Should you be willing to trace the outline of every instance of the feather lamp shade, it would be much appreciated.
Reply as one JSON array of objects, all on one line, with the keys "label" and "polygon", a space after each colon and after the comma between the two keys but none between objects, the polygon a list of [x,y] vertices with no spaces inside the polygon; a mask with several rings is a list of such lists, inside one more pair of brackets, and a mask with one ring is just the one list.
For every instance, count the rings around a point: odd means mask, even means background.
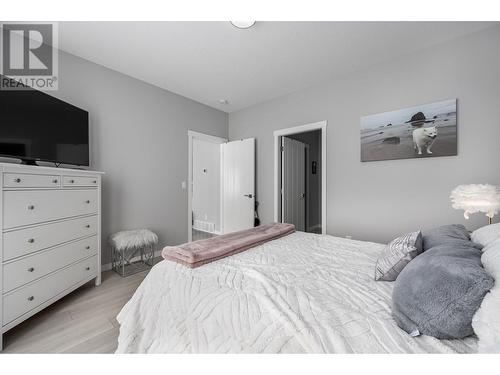
[{"label": "feather lamp shade", "polygon": [[464,217],[468,220],[471,213],[484,212],[489,219],[490,224],[492,219],[500,210],[500,187],[488,184],[471,184],[469,185],[459,185],[452,191],[450,196],[452,203],[452,207],[455,209],[460,209],[464,210]]}]

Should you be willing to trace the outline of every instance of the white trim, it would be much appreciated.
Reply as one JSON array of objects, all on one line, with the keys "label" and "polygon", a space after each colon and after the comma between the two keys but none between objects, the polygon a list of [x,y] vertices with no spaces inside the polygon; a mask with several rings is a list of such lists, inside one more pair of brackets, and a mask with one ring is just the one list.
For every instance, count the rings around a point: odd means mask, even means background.
[{"label": "white trim", "polygon": [[310,232],[316,232],[314,231],[320,227],[320,224],[316,224],[316,225],[309,227],[308,230]]},{"label": "white trim", "polygon": [[223,232],[217,231],[211,232],[199,229],[195,229],[196,231],[205,233],[213,235],[221,235],[222,233]]},{"label": "white trim", "polygon": [[220,211],[220,226],[219,228],[221,233],[224,233],[224,222],[223,218],[224,210],[224,172],[225,168],[224,163],[224,157],[225,147],[221,146],[220,149],[220,195],[219,199],[220,205],[219,209]]},{"label": "white trim", "polygon": [[112,263],[108,263],[106,264],[102,264],[101,267],[102,272],[108,271],[112,269]]},{"label": "white trim", "polygon": [[227,142],[227,139],[225,138],[210,135],[194,131],[188,130],[188,137],[192,139],[194,138],[202,140],[213,143],[223,143]]},{"label": "white trim", "polygon": [[312,123],[274,131],[274,210],[274,221],[277,222],[278,220],[279,203],[280,199],[278,174],[280,170],[279,166],[280,156],[280,146],[279,141],[282,136],[295,134],[317,130],[321,130],[321,137],[322,153],[321,157],[322,187],[322,215],[321,226],[322,234],[326,234],[327,217],[326,210],[327,204],[326,200],[327,163],[327,141],[327,121],[319,121],[321,122]]},{"label": "white trim", "polygon": [[[190,130],[188,130],[188,181],[187,185],[188,195],[188,205],[187,209],[188,215],[188,242],[192,241],[192,182],[192,165],[193,139],[197,139],[202,140],[208,142],[220,144],[227,142],[227,139],[220,137],[205,134]],[[221,224],[222,222],[222,212],[220,213],[221,217]]]},{"label": "white trim", "polygon": [[100,285],[102,280],[102,271],[101,267],[102,257],[102,180],[101,175],[97,175],[98,183],[98,214],[97,218],[98,222],[98,228],[97,239],[98,243],[97,264],[97,276],[95,280],[95,285],[96,287]]},{"label": "white trim", "polygon": [[304,223],[305,223],[304,227],[308,230],[309,223],[310,209],[310,198],[311,194],[310,187],[310,181],[311,177],[310,168],[310,146],[309,144],[305,144],[305,155],[306,163],[305,172],[306,176],[305,187],[306,194],[305,207],[305,219]]},{"label": "white trim", "polygon": [[[283,204],[283,196],[284,190],[282,184],[284,179],[283,162],[284,150],[285,142],[283,137],[280,138],[278,137],[278,141],[280,149],[278,151],[279,156],[278,157],[278,163],[281,173],[278,175],[281,180],[281,185],[278,180],[277,184],[277,188],[278,192],[277,194],[278,206],[276,212],[280,211],[280,217],[283,218],[285,214]],[[274,222],[278,222],[279,217],[275,215]],[[281,143],[279,140],[281,138]]]}]

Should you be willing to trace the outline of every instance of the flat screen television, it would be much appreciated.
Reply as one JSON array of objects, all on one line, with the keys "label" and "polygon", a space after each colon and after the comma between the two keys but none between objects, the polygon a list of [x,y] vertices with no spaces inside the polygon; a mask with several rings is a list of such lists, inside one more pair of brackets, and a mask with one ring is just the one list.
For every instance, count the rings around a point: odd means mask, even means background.
[{"label": "flat screen television", "polygon": [[[0,156],[16,158],[21,159],[24,164],[36,164],[36,161],[42,161],[83,166],[89,166],[88,112],[45,93],[33,89],[13,90],[0,89]],[[0,79],[5,79],[5,76],[0,75]]]}]

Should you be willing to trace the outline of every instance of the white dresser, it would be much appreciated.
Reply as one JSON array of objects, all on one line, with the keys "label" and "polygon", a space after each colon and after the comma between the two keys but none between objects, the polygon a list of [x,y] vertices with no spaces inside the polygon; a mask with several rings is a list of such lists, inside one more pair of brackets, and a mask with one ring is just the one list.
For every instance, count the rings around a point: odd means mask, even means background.
[{"label": "white dresser", "polygon": [[0,320],[1,324],[0,337],[0,351],[2,347],[2,334],[62,297],[95,278],[96,287],[101,282],[101,172],[92,171],[0,163],[0,211],[0,258],[1,262],[0,273]]}]

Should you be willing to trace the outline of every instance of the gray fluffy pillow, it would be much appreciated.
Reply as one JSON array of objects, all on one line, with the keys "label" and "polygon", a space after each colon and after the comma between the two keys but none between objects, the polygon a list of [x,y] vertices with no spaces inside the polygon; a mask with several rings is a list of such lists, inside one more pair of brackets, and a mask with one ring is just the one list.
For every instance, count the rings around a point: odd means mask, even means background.
[{"label": "gray fluffy pillow", "polygon": [[471,335],[473,331],[471,325],[473,316],[479,307],[486,293],[490,290],[494,283],[493,278],[483,269],[481,261],[481,252],[470,243],[448,244],[437,246],[425,252],[414,259],[404,268],[397,278],[393,292],[393,316],[400,327],[407,332],[413,335],[423,334],[442,339],[450,339],[461,338]]},{"label": "gray fluffy pillow", "polygon": [[449,244],[453,243],[455,244],[470,243],[470,236],[468,231],[463,225],[459,224],[452,224],[450,225],[446,225],[435,228],[429,230],[423,231],[423,250],[425,251],[439,245]]}]

